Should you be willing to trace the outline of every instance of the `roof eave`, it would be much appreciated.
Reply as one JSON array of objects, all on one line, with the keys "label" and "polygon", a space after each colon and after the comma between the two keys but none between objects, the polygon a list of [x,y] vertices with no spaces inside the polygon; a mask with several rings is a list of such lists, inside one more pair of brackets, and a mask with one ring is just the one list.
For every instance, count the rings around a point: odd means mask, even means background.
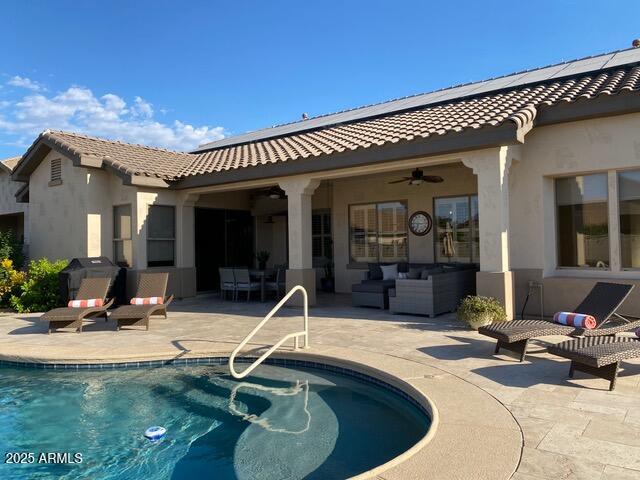
[{"label": "roof eave", "polygon": [[320,172],[323,171],[375,164],[420,157],[426,157],[507,145],[523,143],[525,134],[530,128],[529,124],[520,127],[509,121],[495,127],[491,126],[456,133],[452,132],[440,136],[436,135],[425,138],[416,139],[328,155],[322,155],[310,158],[228,170],[190,176],[179,180],[172,188],[183,189],[208,186],[214,186],[251,180]]}]

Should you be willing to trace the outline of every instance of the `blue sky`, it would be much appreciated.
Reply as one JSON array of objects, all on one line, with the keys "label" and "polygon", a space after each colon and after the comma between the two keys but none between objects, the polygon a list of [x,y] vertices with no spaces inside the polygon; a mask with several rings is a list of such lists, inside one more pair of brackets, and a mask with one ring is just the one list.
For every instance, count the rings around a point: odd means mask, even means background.
[{"label": "blue sky", "polygon": [[4,0],[0,7],[0,157],[21,154],[43,128],[71,129],[97,135],[177,149],[189,149],[204,141],[298,119],[304,111],[312,116],[627,47],[640,35],[640,2],[607,1],[606,9],[601,1],[458,1],[454,2],[388,1],[181,1],[44,1]]}]

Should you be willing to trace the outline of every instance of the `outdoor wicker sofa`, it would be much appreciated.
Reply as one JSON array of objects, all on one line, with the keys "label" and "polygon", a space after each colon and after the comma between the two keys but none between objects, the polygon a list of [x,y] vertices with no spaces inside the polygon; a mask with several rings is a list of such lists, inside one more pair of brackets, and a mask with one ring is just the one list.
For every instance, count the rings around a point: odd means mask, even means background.
[{"label": "outdoor wicker sofa", "polygon": [[111,281],[111,277],[97,277],[95,278],[85,278],[81,280],[81,283],[74,300],[82,300],[99,299],[103,300],[103,305],[94,307],[63,307],[53,309],[43,314],[40,319],[48,322],[48,335],[53,330],[60,328],[65,328],[70,327],[75,328],[78,333],[82,332],[83,319],[102,317],[107,321],[107,309],[113,304],[113,299],[107,301],[106,298],[110,287]]},{"label": "outdoor wicker sofa", "polygon": [[565,341],[548,348],[548,352],[571,360],[569,375],[572,379],[576,370],[605,379],[610,381],[609,391],[614,390],[616,383],[620,362],[623,360],[640,357],[640,339],[631,337],[588,337]]},{"label": "outdoor wicker sofa", "polygon": [[495,354],[499,353],[500,349],[507,349],[520,355],[520,362],[525,359],[529,341],[534,338],[555,335],[593,337],[608,336],[640,327],[640,320],[631,321],[616,313],[618,309],[626,299],[634,287],[633,285],[598,282],[581,303],[571,312],[591,315],[595,318],[597,326],[591,330],[564,325],[545,320],[516,320],[504,322],[499,322],[479,328],[478,332],[483,335],[491,337],[497,340]]},{"label": "outdoor wicker sofa", "polygon": [[116,330],[120,330],[121,326],[145,326],[147,331],[149,328],[149,318],[154,315],[167,317],[167,308],[173,299],[173,295],[167,297],[166,294],[169,273],[141,273],[135,298],[160,297],[164,299],[163,304],[135,305],[125,305],[119,307],[111,313],[109,318],[113,319],[116,323]]}]

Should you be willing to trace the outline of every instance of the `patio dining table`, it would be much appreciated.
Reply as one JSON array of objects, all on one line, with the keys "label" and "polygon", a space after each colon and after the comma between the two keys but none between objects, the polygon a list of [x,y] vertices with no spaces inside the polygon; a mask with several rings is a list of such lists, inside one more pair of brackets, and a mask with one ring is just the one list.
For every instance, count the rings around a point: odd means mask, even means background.
[{"label": "patio dining table", "polygon": [[275,274],[275,269],[263,269],[265,270],[257,269],[249,269],[249,275],[260,280],[260,296],[261,302],[266,302],[266,280]]}]

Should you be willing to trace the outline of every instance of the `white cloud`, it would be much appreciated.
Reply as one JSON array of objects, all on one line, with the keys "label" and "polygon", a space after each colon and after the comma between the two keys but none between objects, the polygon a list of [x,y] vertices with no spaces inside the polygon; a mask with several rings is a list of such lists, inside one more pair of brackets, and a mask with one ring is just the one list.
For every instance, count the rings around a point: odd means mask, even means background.
[{"label": "white cloud", "polygon": [[38,82],[25,77],[18,76],[16,75],[7,81],[7,84],[13,86],[28,89],[34,91],[43,91],[47,89],[44,86]]},{"label": "white cloud", "polygon": [[53,129],[66,130],[118,140],[177,150],[191,150],[200,144],[223,138],[226,131],[222,127],[202,126],[194,126],[181,121],[162,122],[154,118],[155,112],[152,104],[137,95],[130,106],[121,96],[111,93],[98,97],[89,88],[73,86],[65,90],[51,95],[46,95],[42,90],[11,101],[3,101],[4,110],[0,111],[0,142],[9,145],[17,145],[28,146],[44,129]]}]

